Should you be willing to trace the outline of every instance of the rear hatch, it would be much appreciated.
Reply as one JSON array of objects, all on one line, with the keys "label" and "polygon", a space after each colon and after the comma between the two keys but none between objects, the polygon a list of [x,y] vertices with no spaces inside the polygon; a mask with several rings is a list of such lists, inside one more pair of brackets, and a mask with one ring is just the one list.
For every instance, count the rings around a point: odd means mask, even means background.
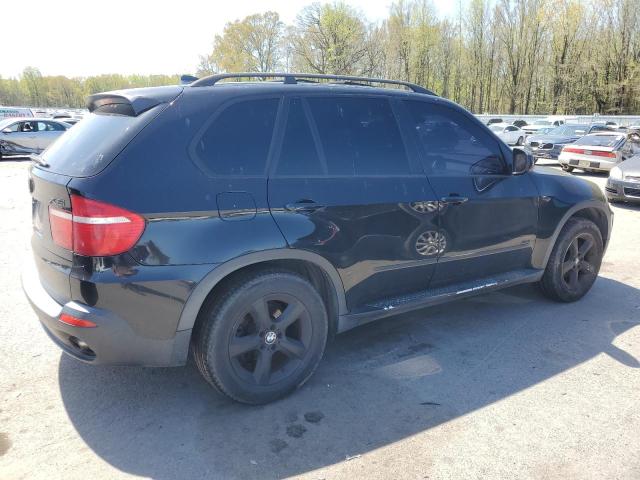
[{"label": "rear hatch", "polygon": [[[32,222],[33,226],[32,247],[35,262],[42,285],[57,302],[63,304],[70,300],[70,278],[74,257],[71,246],[60,241],[61,236],[55,230],[72,216],[72,203],[68,183],[75,178],[99,175],[140,131],[166,107],[167,103],[176,98],[183,89],[179,87],[163,87],[158,89],[142,89],[102,94],[90,97],[88,105],[90,112],[83,120],[56,140],[37,160],[31,168],[29,174],[29,187],[32,197]],[[89,192],[73,192],[82,197]]]}]

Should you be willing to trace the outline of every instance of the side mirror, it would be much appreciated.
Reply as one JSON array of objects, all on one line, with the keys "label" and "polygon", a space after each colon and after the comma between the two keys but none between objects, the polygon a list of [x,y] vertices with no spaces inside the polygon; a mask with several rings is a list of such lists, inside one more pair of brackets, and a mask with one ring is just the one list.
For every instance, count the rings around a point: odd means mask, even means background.
[{"label": "side mirror", "polygon": [[533,156],[529,153],[522,149],[516,148],[513,149],[512,166],[512,171],[513,175],[521,175],[529,171],[534,166]]},{"label": "side mirror", "polygon": [[8,127],[4,129],[3,128],[2,133],[8,134],[6,133],[12,133],[12,131],[10,127]]}]

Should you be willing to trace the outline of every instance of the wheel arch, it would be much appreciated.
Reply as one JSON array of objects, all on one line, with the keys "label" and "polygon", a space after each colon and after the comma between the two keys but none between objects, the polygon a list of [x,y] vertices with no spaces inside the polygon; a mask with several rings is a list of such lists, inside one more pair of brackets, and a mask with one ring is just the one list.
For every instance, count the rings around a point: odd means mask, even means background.
[{"label": "wheel arch", "polygon": [[570,208],[563,216],[561,220],[556,227],[551,237],[537,241],[532,261],[534,268],[545,269],[553,248],[560,233],[567,222],[571,218],[585,218],[592,221],[600,230],[602,237],[605,251],[611,234],[612,222],[612,215],[608,208],[607,204],[600,201],[593,200],[579,203]]},{"label": "wheel arch", "polygon": [[327,306],[330,324],[329,328],[330,334],[336,333],[337,325],[337,317],[347,313],[345,293],[341,278],[333,265],[323,257],[309,251],[283,248],[251,253],[233,259],[218,265],[201,280],[189,297],[181,313],[177,331],[192,330],[202,307],[210,295],[215,294],[216,288],[221,287],[235,275],[253,269],[257,270],[271,268],[279,268],[293,271],[304,276],[319,290]]}]

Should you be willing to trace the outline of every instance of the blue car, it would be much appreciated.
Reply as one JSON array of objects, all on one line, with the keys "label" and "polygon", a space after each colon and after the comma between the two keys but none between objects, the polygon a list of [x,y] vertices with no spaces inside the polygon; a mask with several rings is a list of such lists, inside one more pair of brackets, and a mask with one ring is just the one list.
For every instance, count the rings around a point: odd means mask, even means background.
[{"label": "blue car", "polygon": [[531,152],[536,160],[540,158],[545,159],[557,160],[562,148],[567,144],[572,143],[587,134],[605,130],[613,130],[605,125],[566,124],[557,127],[543,134],[532,135],[527,138],[525,145]]}]

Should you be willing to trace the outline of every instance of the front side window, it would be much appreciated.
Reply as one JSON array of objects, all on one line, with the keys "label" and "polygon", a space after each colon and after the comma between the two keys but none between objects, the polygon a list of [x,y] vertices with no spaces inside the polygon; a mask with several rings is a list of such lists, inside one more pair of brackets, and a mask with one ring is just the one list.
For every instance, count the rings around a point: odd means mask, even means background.
[{"label": "front side window", "polygon": [[35,122],[34,122],[28,121],[30,122],[24,122],[20,124],[20,131],[25,133],[36,132],[37,130],[37,126]]},{"label": "front side window", "polygon": [[276,116],[280,100],[276,98],[244,100],[230,105],[218,114],[193,146],[193,152],[199,165],[210,175],[251,176],[258,176],[264,174],[275,123]]},{"label": "front side window", "polygon": [[411,173],[408,159],[399,129],[389,102],[386,98],[356,97],[337,97],[314,97],[308,98],[311,113],[317,128],[325,158],[329,175],[365,176],[392,175],[406,175]]},{"label": "front side window", "polygon": [[414,130],[426,161],[427,173],[433,175],[466,175],[477,172],[498,174],[506,172],[498,142],[490,133],[472,119],[449,107],[428,102],[414,101],[404,101],[409,111]]}]

